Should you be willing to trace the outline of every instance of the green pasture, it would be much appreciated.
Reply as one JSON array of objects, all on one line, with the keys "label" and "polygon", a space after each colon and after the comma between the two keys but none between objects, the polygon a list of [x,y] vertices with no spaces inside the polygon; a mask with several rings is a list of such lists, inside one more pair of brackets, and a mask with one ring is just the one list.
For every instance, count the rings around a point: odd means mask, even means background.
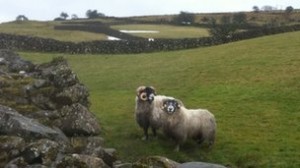
[{"label": "green pasture", "polygon": [[[263,25],[272,23],[276,22],[280,25],[298,24],[299,23],[300,13],[299,11],[294,10],[294,12],[288,14],[283,11],[265,12],[262,11],[258,12],[242,12],[246,15],[246,19],[248,23],[256,25]],[[207,19],[211,19],[212,18],[216,19],[217,23],[221,23],[222,17],[224,16],[228,16],[232,17],[237,12],[228,12],[226,13],[195,13],[195,23],[202,24],[207,24],[209,23]],[[159,15],[147,16],[131,17],[132,20],[141,21],[156,21],[154,22],[166,21],[170,22],[174,20],[176,16],[180,13],[178,11],[178,14],[174,15]]]},{"label": "green pasture", "polygon": [[[13,34],[30,36],[37,37],[50,38],[62,41],[68,41],[77,42],[99,40],[107,40],[107,35],[98,33],[93,33],[81,31],[55,30],[54,27],[56,25],[60,25],[62,22],[54,21],[47,22],[27,21],[19,22],[14,22],[4,23],[0,24],[0,33],[6,33]],[[152,30],[159,31],[159,33],[143,33],[131,34],[137,36],[148,38],[195,38],[200,37],[209,36],[208,29],[204,28],[200,28],[187,26],[173,26],[169,25],[141,24],[127,24],[125,25],[118,25],[110,26],[114,29],[121,30],[123,29],[128,30]],[[100,21],[106,23],[114,22],[112,20],[98,19],[96,20],[88,20],[91,21]],[[75,20],[74,23],[79,22]],[[86,20],[80,21],[85,22]]]},{"label": "green pasture", "polygon": [[209,32],[208,29],[188,26],[178,26],[166,25],[146,24],[129,24],[127,25],[117,25],[111,26],[111,28],[119,30],[145,30],[158,31],[158,33],[135,33],[131,35],[147,38],[192,38],[205,37],[209,36]]},{"label": "green pasture", "polygon": [[[231,43],[212,47],[178,51],[143,54],[105,55],[76,55],[45,53],[39,53],[19,52],[23,57],[36,63],[48,61],[55,57],[61,56],[65,57],[82,82],[87,86],[90,92],[91,110],[97,117],[102,127],[102,135],[106,142],[106,147],[112,147],[117,149],[120,159],[126,162],[136,161],[140,157],[152,155],[162,155],[179,162],[194,161],[201,161],[217,163],[235,168],[254,167],[277,167],[296,168],[300,167],[300,51],[300,32],[294,32]],[[205,108],[209,110],[215,115],[217,122],[217,138],[214,147],[210,150],[191,141],[184,144],[180,152],[173,152],[174,144],[160,132],[157,140],[152,138],[148,141],[141,141],[142,131],[134,121],[135,89],[141,85],[151,85],[156,87],[158,93],[175,97],[182,100],[187,108]]]},{"label": "green pasture", "polygon": [[19,22],[14,22],[4,23],[0,24],[0,33],[5,33],[30,36],[36,37],[49,38],[58,40],[63,41],[82,42],[82,41],[103,40],[107,39],[106,34],[92,33],[81,31],[77,31],[59,30],[55,30],[53,26],[61,24],[59,23],[61,22],[56,22],[52,21],[52,22],[25,21]]}]

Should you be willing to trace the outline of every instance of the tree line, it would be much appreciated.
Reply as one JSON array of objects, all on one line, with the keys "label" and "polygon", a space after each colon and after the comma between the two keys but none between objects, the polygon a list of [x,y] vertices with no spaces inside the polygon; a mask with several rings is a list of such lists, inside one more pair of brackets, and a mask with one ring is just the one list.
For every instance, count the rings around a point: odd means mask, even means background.
[{"label": "tree line", "polygon": [[[97,11],[98,10],[92,10],[90,9],[86,11],[86,18],[91,19],[106,17],[105,14],[102,13]],[[66,12],[61,12],[59,16],[59,17],[54,18],[55,21],[63,21],[68,19],[69,17],[71,20],[75,20],[79,19],[78,15],[76,14],[72,14],[71,16]],[[16,17],[16,21],[26,21],[30,20],[26,16],[22,14],[23,15],[19,15]]]},{"label": "tree line", "polygon": [[[86,16],[88,19],[92,19],[105,17],[105,14],[102,13],[97,11],[98,10],[92,10],[90,9],[86,11]],[[58,17],[53,20],[57,21],[59,21],[68,20],[66,19],[70,16],[65,12],[62,12],[59,17]],[[73,20],[79,19],[79,18],[76,14],[72,14],[71,17],[72,21]]]},{"label": "tree line", "polygon": [[[181,24],[187,24],[185,25],[193,24],[195,20],[195,16],[193,13],[181,11],[179,15],[174,19],[174,22]],[[85,14],[87,19],[93,19],[97,18],[106,17],[104,13],[98,12],[95,8],[94,10],[88,9]],[[252,8],[254,12],[270,12],[279,10],[275,7],[267,5],[264,6],[260,8],[257,6],[253,6]],[[61,21],[66,20],[69,18],[73,20],[79,19],[78,15],[74,14],[71,15],[71,17],[68,13],[64,12],[61,12],[59,17],[57,17],[53,20],[57,21]],[[16,18],[17,21],[25,21],[30,20],[24,15],[18,15]],[[292,13],[294,10],[295,9],[291,6],[287,6],[284,11],[287,14]]]},{"label": "tree line", "polygon": [[[246,14],[242,12],[237,12],[239,13],[233,13],[233,15],[232,16],[228,15],[223,15],[218,23],[216,19],[214,18],[209,18],[205,17],[201,19],[204,22],[208,23],[209,31],[210,34],[214,41],[218,41],[222,43],[226,42],[233,37],[233,36],[237,31],[237,30],[250,27],[250,26],[247,22],[247,16]],[[187,12],[181,12],[178,16],[174,18],[173,23],[181,25],[193,25],[195,22],[195,14]],[[260,9],[259,7],[255,6],[253,6],[253,12],[257,13],[260,12],[270,12],[277,11],[278,9],[274,7],[270,6],[264,6]],[[288,18],[289,14],[293,12],[294,8],[292,6],[288,6],[284,11],[285,16]],[[279,26],[275,24],[277,23],[272,23],[268,25],[270,26],[268,27],[274,27]]]}]

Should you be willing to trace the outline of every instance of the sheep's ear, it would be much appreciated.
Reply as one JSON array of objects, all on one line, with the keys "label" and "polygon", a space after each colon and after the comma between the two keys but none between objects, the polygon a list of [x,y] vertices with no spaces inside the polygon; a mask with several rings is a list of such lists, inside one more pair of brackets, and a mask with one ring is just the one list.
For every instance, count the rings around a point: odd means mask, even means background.
[{"label": "sheep's ear", "polygon": [[139,86],[136,90],[136,94],[139,95],[144,89],[145,91],[146,86]]},{"label": "sheep's ear", "polygon": [[161,107],[162,110],[165,110],[163,109],[167,107],[167,106],[164,102],[163,105]]},{"label": "sheep's ear", "polygon": [[177,104],[177,108],[181,108],[183,105],[182,101],[177,99],[176,100]]}]

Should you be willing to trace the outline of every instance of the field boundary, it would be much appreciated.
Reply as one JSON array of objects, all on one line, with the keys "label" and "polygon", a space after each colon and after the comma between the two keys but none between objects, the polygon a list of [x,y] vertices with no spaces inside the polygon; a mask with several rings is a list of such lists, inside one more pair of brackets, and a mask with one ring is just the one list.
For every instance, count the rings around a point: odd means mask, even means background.
[{"label": "field boundary", "polygon": [[242,40],[259,37],[263,36],[288,32],[299,31],[300,29],[300,25],[291,25],[293,26],[288,26],[269,28],[265,28],[255,29],[243,32],[236,33],[229,37],[225,40],[221,40],[210,37],[195,38],[173,39],[157,39],[149,41],[148,39],[131,40],[109,41],[96,41],[75,43],[73,42],[65,42],[52,39],[43,38],[8,34],[4,33],[0,33],[0,49],[11,49],[19,51],[53,52],[63,53],[80,54],[85,54],[89,53],[94,54],[115,54],[142,53],[162,51],[168,51],[193,48],[210,46],[222,44],[230,42]]}]

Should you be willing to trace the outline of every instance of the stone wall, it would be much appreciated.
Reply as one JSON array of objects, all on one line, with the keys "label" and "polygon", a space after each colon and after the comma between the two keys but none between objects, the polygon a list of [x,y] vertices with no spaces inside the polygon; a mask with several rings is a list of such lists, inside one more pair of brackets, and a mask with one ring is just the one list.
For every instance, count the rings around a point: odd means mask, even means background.
[{"label": "stone wall", "polygon": [[50,62],[45,64],[35,65],[30,62],[22,60],[17,54],[8,50],[0,50],[0,167],[72,167],[112,167],[117,158],[115,149],[105,148],[103,139],[100,135],[101,131],[101,127],[96,117],[89,110],[88,89],[80,83],[76,75],[69,67],[67,61],[62,58],[57,58]]},{"label": "stone wall", "polygon": [[174,39],[155,39],[150,41],[146,39],[142,40],[132,40],[110,41],[97,41],[74,43],[70,42],[66,42],[50,39],[17,35],[8,34],[0,33],[0,49],[9,49],[21,51],[51,52],[67,53],[76,54],[85,54],[89,53],[94,54],[119,54],[138,53],[142,53],[162,51],[168,51],[201,47],[216,45],[220,44],[263,36],[287,32],[298,31],[300,30],[300,25],[293,25],[291,26],[287,26],[271,28],[266,28],[252,29],[248,31],[240,32],[235,34],[222,40],[210,37],[196,38]]}]

